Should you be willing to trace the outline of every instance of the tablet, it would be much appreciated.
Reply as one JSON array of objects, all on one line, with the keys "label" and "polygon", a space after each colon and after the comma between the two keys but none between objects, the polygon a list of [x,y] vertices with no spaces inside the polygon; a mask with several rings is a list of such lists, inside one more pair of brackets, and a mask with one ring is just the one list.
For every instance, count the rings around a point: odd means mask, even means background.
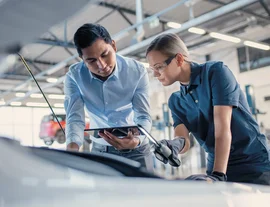
[{"label": "tablet", "polygon": [[89,137],[91,140],[100,144],[106,145],[110,145],[110,144],[106,142],[103,138],[98,135],[100,131],[101,132],[104,132],[105,130],[109,132],[115,136],[119,138],[123,138],[127,136],[129,131],[131,131],[133,134],[138,136],[143,134],[140,130],[135,124],[134,126],[116,127],[107,128],[103,128],[85,129],[84,131],[89,134]]}]

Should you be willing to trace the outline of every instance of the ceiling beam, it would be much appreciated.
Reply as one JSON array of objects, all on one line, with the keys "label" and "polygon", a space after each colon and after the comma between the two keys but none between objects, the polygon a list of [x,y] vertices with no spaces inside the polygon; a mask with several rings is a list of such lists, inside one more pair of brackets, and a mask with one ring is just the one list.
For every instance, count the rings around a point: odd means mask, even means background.
[{"label": "ceiling beam", "polygon": [[198,17],[190,20],[182,24],[181,28],[175,29],[170,29],[163,32],[147,39],[135,45],[130,46],[118,52],[118,54],[123,55],[133,54],[135,52],[143,49],[149,45],[155,38],[161,34],[168,33],[179,33],[186,30],[190,28],[201,24],[221,16],[235,11],[245,6],[247,6],[257,1],[258,0],[238,0],[214,10],[213,10]]},{"label": "ceiling beam", "polygon": [[259,1],[261,5],[267,13],[270,18],[270,11],[267,5],[264,1],[265,0],[259,0]]},{"label": "ceiling beam", "polygon": [[[250,16],[253,16],[262,21],[270,23],[270,19],[269,18],[255,13],[247,9],[243,8],[239,8],[237,12],[241,12],[242,14],[246,14]],[[206,1],[220,5],[224,6],[225,5],[227,4],[219,0],[206,0]]]},{"label": "ceiling beam", "polygon": [[58,46],[68,48],[75,48],[75,45],[73,43],[69,42],[62,41],[58,41],[50,39],[39,39],[35,41],[34,42],[34,43],[41,44],[49,45],[54,46]]},{"label": "ceiling beam", "polygon": [[[109,3],[102,1],[104,2],[100,2],[99,5],[100,6],[107,7],[105,8],[117,9],[119,11],[134,15],[135,17],[136,15],[136,11],[134,10],[123,7],[120,7],[120,6]],[[169,21],[164,21],[166,20],[159,19],[159,20],[161,23],[165,24]],[[149,17],[153,15],[145,13],[144,14],[145,17]]]}]

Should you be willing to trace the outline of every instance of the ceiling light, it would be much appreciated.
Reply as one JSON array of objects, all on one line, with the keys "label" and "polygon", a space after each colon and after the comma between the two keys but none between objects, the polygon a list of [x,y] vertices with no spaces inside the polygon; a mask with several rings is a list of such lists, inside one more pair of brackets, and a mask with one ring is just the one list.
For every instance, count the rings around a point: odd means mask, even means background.
[{"label": "ceiling light", "polygon": [[5,105],[5,101],[0,101],[0,106]]},{"label": "ceiling light", "polygon": [[167,26],[173,28],[177,29],[180,28],[181,28],[181,24],[174,22],[167,22]]},{"label": "ceiling light", "polygon": [[10,105],[13,106],[21,106],[23,104],[20,102],[11,102]]},{"label": "ceiling light", "polygon": [[27,102],[26,105],[26,106],[37,107],[47,107],[48,106],[47,103],[32,102]]},{"label": "ceiling light", "polygon": [[211,32],[209,35],[214,38],[223,40],[235,43],[237,43],[241,42],[241,39],[239,38],[234,37],[227,35],[222,34],[214,32]]},{"label": "ceiling light", "polygon": [[51,95],[48,95],[48,98],[53,99],[64,99],[65,97],[65,95],[49,94]]},{"label": "ceiling light", "polygon": [[64,108],[64,104],[60,103],[56,103],[55,105],[54,103],[54,107],[60,108]]},{"label": "ceiling light", "polygon": [[194,27],[192,27],[188,29],[189,32],[202,35],[206,33],[206,31],[202,29]]},{"label": "ceiling light", "polygon": [[21,93],[19,92],[14,95],[17,97],[24,97],[25,95],[25,93]]},{"label": "ceiling light", "polygon": [[30,97],[33,98],[42,98],[43,97],[42,94],[31,94]]},{"label": "ceiling light", "polygon": [[55,83],[59,80],[56,78],[47,78],[46,81],[50,83]]},{"label": "ceiling light", "polygon": [[266,50],[270,50],[270,46],[265,44],[253,42],[251,41],[244,41],[244,45],[251,47],[253,47],[259,49]]}]

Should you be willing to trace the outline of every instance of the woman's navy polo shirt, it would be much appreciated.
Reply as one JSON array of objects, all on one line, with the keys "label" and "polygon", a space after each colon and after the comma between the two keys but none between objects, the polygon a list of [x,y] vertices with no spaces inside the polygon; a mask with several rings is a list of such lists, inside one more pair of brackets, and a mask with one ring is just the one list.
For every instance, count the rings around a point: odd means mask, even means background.
[{"label": "woman's navy polo shirt", "polygon": [[172,112],[172,116],[174,121],[174,127],[180,124],[184,124],[189,131],[195,136],[199,143],[205,150],[208,154],[208,162],[207,171],[211,172],[213,168],[214,162],[215,145],[214,128],[213,106],[218,105],[226,105],[233,106],[231,124],[232,140],[228,164],[227,173],[228,179],[247,173],[270,171],[270,153],[267,148],[265,135],[261,134],[257,123],[250,112],[246,99],[237,82],[233,74],[229,68],[221,62],[211,61],[203,64],[191,63],[191,78],[188,86],[181,86],[181,90],[172,94],[169,100],[169,106]]}]

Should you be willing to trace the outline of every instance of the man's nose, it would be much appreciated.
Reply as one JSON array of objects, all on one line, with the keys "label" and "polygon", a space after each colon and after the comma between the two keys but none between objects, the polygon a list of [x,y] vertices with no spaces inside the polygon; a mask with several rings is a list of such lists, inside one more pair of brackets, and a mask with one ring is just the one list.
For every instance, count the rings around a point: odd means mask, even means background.
[{"label": "man's nose", "polygon": [[97,65],[99,69],[103,69],[107,66],[106,65],[105,61],[101,58],[100,57],[97,61]]}]

